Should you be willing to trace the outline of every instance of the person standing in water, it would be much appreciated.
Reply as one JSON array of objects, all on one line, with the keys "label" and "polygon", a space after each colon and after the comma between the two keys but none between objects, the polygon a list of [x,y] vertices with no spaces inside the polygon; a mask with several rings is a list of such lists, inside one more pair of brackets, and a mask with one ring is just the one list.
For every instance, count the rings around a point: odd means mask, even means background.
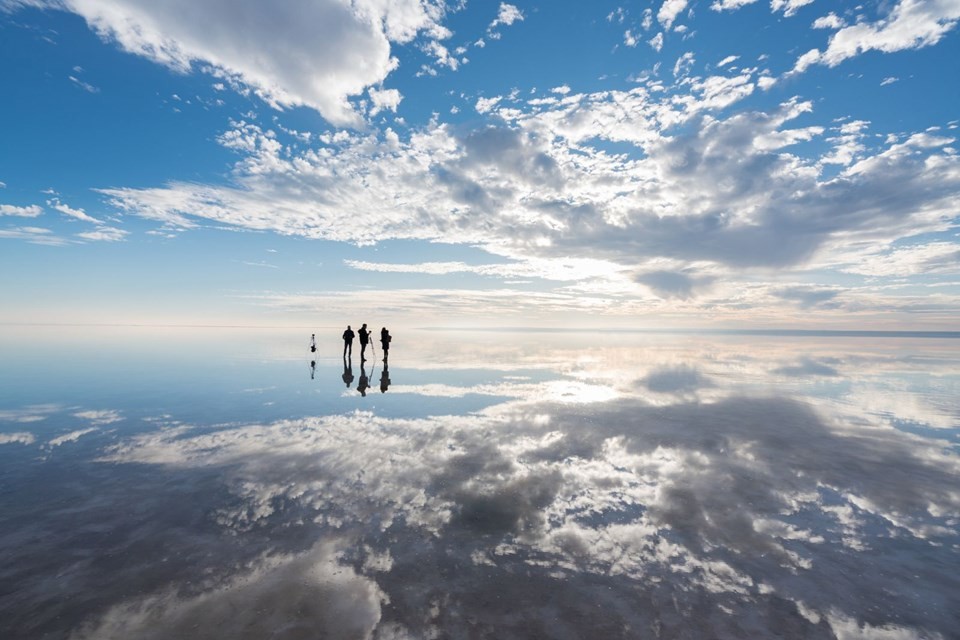
[{"label": "person standing in water", "polygon": [[367,325],[365,322],[357,332],[361,349],[361,364],[365,359],[365,350],[367,347],[370,337],[370,333],[367,329]]},{"label": "person standing in water", "polygon": [[311,336],[309,346],[311,353],[315,353],[316,351],[316,347],[315,334],[311,334]]},{"label": "person standing in water", "polygon": [[352,357],[352,343],[355,336],[354,332],[348,324],[346,329],[342,335],[344,342],[344,357],[348,356]]},{"label": "person standing in water", "polygon": [[384,326],[381,330],[380,338],[383,352],[384,356],[383,361],[386,362],[387,361],[390,344],[392,337]]}]

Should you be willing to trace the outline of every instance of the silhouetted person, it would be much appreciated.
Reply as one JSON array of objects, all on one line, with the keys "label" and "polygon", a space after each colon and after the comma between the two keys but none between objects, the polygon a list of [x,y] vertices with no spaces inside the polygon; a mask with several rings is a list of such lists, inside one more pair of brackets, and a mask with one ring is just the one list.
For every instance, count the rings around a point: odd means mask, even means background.
[{"label": "silhouetted person", "polygon": [[315,334],[311,334],[310,342],[309,346],[311,353],[315,353],[316,351],[316,347]]},{"label": "silhouetted person", "polygon": [[317,361],[313,360],[310,363],[310,376],[311,380],[314,380],[315,372],[316,362]]},{"label": "silhouetted person", "polygon": [[361,371],[357,389],[362,396],[366,397],[366,391],[369,387],[369,380],[363,363],[361,360]]},{"label": "silhouetted person", "polygon": [[344,331],[342,335],[344,342],[344,356],[348,355],[352,356],[352,343],[354,339],[355,334],[349,325],[348,325],[346,330]]},{"label": "silhouetted person", "polygon": [[368,328],[365,322],[357,332],[361,349],[361,362],[365,361],[365,350],[368,344],[370,337],[370,333],[367,329]]},{"label": "silhouetted person", "polygon": [[352,363],[350,359],[346,355],[344,358],[344,370],[342,378],[345,383],[347,388],[349,388],[354,378],[352,371]]},{"label": "silhouetted person", "polygon": [[381,393],[385,393],[387,390],[391,381],[389,377],[389,372],[387,364],[385,359],[385,363],[382,372],[380,380],[380,387]]},{"label": "silhouetted person", "polygon": [[384,327],[381,330],[381,336],[380,338],[384,357],[383,359],[385,363],[387,361],[390,344],[392,338],[390,335],[388,330]]}]

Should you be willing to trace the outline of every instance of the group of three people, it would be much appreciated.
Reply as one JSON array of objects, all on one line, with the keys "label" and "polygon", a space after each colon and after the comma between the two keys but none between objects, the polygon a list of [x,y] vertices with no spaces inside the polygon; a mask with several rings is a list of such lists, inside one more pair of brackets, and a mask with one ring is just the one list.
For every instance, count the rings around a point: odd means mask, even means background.
[{"label": "group of three people", "polygon": [[[371,339],[372,333],[367,329],[367,325],[365,322],[360,329],[355,333],[348,324],[342,335],[344,342],[344,357],[352,357],[352,345],[355,336],[359,338],[361,349],[361,361],[365,360],[365,350]],[[387,329],[383,327],[380,333],[380,338],[383,354],[383,360],[386,361],[388,357],[390,344],[392,337]]]}]

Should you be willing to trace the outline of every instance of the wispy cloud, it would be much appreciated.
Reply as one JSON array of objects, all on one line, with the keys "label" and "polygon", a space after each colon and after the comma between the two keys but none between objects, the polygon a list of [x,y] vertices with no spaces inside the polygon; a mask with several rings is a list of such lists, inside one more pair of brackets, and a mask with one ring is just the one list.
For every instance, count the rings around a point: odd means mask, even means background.
[{"label": "wispy cloud", "polygon": [[99,93],[100,89],[76,77],[71,75],[69,79],[74,85],[90,93]]}]

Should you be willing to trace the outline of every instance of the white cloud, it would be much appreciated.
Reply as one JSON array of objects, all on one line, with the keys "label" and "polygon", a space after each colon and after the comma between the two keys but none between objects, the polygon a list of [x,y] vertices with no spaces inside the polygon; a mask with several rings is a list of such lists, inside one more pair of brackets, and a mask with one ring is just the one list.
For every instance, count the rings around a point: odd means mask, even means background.
[{"label": "white cloud", "polygon": [[388,110],[395,113],[403,97],[397,89],[379,89],[371,88],[368,92],[370,96],[373,107],[370,112],[371,115],[375,115],[381,111]]},{"label": "white cloud", "polygon": [[899,78],[890,76],[892,77],[887,77],[882,80],[881,82],[881,86],[884,86],[895,83],[895,82],[899,81]]},{"label": "white cloud", "polygon": [[695,62],[695,55],[691,52],[686,52],[677,59],[673,68],[673,76],[678,77],[685,76],[689,74]]},{"label": "white cloud", "polygon": [[663,32],[659,32],[652,38],[647,42],[655,51],[659,52],[662,50],[664,42],[664,37]]},{"label": "white cloud", "polygon": [[74,442],[84,435],[97,431],[98,429],[94,427],[78,430],[57,437],[50,440],[47,444],[51,447],[56,447],[69,442]]},{"label": "white cloud", "polygon": [[0,229],[0,238],[24,240],[33,244],[52,246],[60,246],[68,244],[68,241],[54,234],[50,229],[30,226],[31,227],[17,227]]},{"label": "white cloud", "polygon": [[50,0],[41,4],[78,13],[105,40],[116,42],[123,50],[145,57],[183,73],[203,68],[225,81],[234,81],[251,88],[275,108],[302,106],[314,108],[334,125],[359,125],[362,119],[348,100],[380,84],[399,62],[391,55],[391,42],[407,43],[421,33],[432,42],[450,35],[440,22],[444,16],[444,5],[430,0],[355,0],[348,2],[333,0],[276,5],[247,0],[223,4],[180,0],[159,3],[142,0]]},{"label": "white cloud", "polygon": [[778,11],[782,11],[786,17],[790,17],[796,14],[799,9],[814,2],[814,0],[771,0],[771,8],[774,12]]},{"label": "white cloud", "polygon": [[35,437],[32,433],[26,432],[15,432],[11,433],[0,433],[0,445],[7,444],[21,444],[28,445],[35,442]]},{"label": "white cloud", "polygon": [[122,241],[130,232],[117,228],[107,226],[103,226],[95,230],[77,233],[76,237],[91,241],[102,241],[111,242]]},{"label": "white cloud", "polygon": [[657,14],[657,19],[663,26],[666,31],[670,30],[678,15],[686,9],[689,0],[664,0]]},{"label": "white cloud", "polygon": [[734,55],[730,55],[721,60],[717,65],[719,67],[723,67],[734,62],[739,59],[739,56]]},{"label": "white cloud", "polygon": [[817,29],[838,29],[845,26],[845,22],[834,13],[831,12],[826,15],[815,20],[812,25],[812,28]]},{"label": "white cloud", "polygon": [[867,249],[851,256],[856,260],[845,266],[840,265],[840,270],[869,276],[890,277],[901,277],[937,274],[953,274],[960,275],[960,244],[945,242],[932,242],[924,244],[920,244],[888,248],[884,247]]},{"label": "white cloud", "polygon": [[757,2],[757,0],[715,0],[711,5],[711,9],[715,11],[731,11],[739,9],[744,6]]},{"label": "white cloud", "polygon": [[625,46],[633,48],[636,47],[639,42],[639,36],[634,34],[629,29],[624,32],[624,42]]},{"label": "white cloud", "polygon": [[832,35],[824,52],[814,49],[801,56],[796,62],[793,73],[801,73],[814,64],[822,64],[833,67],[850,58],[869,51],[894,52],[910,49],[917,49],[936,44],[944,35],[955,27],[960,16],[960,0],[900,0],[890,11],[887,16],[874,22],[863,22],[842,28]]},{"label": "white cloud", "polygon": [[78,87],[90,93],[99,93],[100,89],[92,85],[73,76],[69,76],[69,80],[75,84]]},{"label": "white cloud", "polygon": [[36,217],[43,213],[43,208],[37,205],[19,206],[14,205],[0,204],[0,216]]},{"label": "white cloud", "polygon": [[489,25],[488,29],[493,29],[501,25],[509,26],[518,21],[523,21],[525,17],[521,10],[514,5],[501,2],[497,16]]},{"label": "white cloud", "polygon": [[47,201],[47,205],[67,216],[86,222],[97,224],[102,224],[101,221],[88,215],[82,208],[73,208],[63,203],[58,198],[54,198]]},{"label": "white cloud", "polygon": [[490,112],[502,99],[501,95],[490,98],[478,98],[475,108],[478,113],[484,114]]},{"label": "white cloud", "polygon": [[72,414],[76,417],[87,420],[92,424],[97,425],[103,425],[110,424],[122,420],[121,414],[115,410],[86,410]]}]

